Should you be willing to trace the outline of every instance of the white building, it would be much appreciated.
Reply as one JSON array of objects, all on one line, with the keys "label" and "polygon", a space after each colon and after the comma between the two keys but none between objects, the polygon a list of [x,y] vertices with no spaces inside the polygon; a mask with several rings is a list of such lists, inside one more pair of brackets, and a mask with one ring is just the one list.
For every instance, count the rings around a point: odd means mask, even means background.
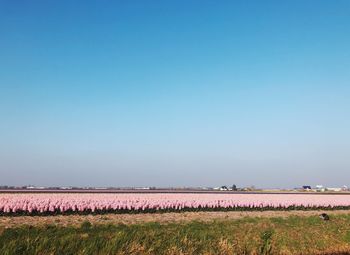
[{"label": "white building", "polygon": [[324,186],[322,185],[316,185],[316,191],[319,192],[324,192],[326,190]]},{"label": "white building", "polygon": [[339,192],[342,191],[342,188],[326,188],[327,191]]}]

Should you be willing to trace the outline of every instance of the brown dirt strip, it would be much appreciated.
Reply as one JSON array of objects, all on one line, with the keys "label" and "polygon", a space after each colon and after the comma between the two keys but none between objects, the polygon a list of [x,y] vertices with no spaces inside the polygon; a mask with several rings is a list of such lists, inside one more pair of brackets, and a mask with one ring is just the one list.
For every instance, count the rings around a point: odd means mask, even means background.
[{"label": "brown dirt strip", "polygon": [[[51,224],[65,226],[77,226],[85,221],[89,221],[93,224],[116,224],[120,223],[127,224],[135,224],[151,222],[157,222],[164,224],[178,222],[200,221],[209,222],[207,221],[223,220],[238,219],[246,217],[283,217],[283,218],[291,216],[316,216],[322,213],[324,211],[264,211],[260,212],[252,211],[233,211],[229,212],[189,212],[173,213],[129,214],[116,214],[94,215],[76,215],[38,216],[17,216],[13,217],[9,216],[0,216],[0,228],[8,228],[23,225],[28,225],[37,226]],[[325,212],[330,215],[346,214],[350,214],[350,210],[336,210]]]}]

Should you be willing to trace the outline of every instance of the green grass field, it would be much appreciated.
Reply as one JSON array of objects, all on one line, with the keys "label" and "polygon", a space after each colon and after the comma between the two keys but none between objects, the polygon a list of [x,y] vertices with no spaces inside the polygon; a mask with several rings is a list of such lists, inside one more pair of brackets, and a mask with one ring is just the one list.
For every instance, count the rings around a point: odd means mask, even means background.
[{"label": "green grass field", "polygon": [[43,227],[21,226],[15,228],[1,229],[0,242],[0,250],[2,255],[11,254],[93,254],[212,254],[341,254],[350,254],[350,215],[331,216],[331,221],[323,221],[316,216],[308,217],[270,218],[245,218],[237,220],[223,220],[209,223],[199,222],[193,222],[178,224],[173,223],[167,224],[152,223],[133,225],[92,225],[88,222],[84,222],[80,227],[68,227],[49,225]]}]

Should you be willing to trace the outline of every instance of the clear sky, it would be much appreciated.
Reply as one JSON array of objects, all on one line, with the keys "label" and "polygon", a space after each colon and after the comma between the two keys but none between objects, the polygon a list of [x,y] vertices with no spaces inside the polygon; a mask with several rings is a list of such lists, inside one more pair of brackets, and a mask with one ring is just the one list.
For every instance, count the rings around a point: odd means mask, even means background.
[{"label": "clear sky", "polygon": [[290,187],[321,184],[332,186],[350,185],[350,0],[224,1],[62,1],[30,1],[0,0],[0,185],[22,185],[135,186],[210,186],[227,185],[267,187]]}]

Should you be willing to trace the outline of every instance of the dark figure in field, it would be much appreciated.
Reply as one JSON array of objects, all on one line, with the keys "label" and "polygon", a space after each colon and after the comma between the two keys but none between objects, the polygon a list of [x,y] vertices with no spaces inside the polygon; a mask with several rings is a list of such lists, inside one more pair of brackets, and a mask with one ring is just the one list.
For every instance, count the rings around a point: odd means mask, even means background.
[{"label": "dark figure in field", "polygon": [[330,216],[325,213],[322,213],[319,217],[322,219],[326,221],[330,219],[329,217]]}]

